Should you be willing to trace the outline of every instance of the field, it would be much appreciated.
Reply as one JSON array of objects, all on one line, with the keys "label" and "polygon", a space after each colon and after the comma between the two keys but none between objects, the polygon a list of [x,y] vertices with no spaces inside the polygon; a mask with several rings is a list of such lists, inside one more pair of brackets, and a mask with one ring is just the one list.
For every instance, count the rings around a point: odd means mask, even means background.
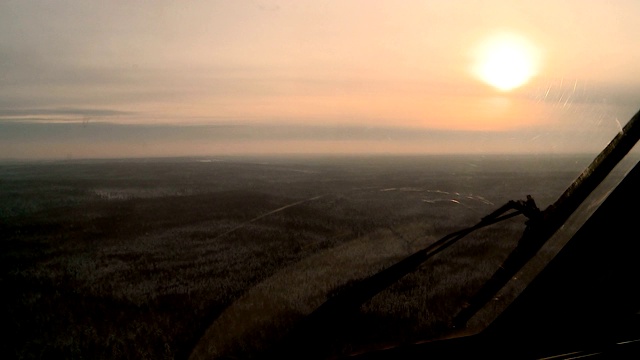
[{"label": "field", "polygon": [[[146,358],[253,357],[282,338],[293,325],[334,294],[451,232],[472,225],[508,201],[532,195],[541,209],[552,203],[592,159],[587,156],[482,156],[364,157],[212,158],[146,159],[0,163],[0,284],[3,290],[2,331],[5,335],[0,348],[1,358]],[[518,217],[471,235],[363,305],[358,313],[340,323],[317,344],[323,354],[334,355],[365,349],[374,344],[412,341],[445,335],[451,318],[493,272],[516,244],[526,219]]]}]

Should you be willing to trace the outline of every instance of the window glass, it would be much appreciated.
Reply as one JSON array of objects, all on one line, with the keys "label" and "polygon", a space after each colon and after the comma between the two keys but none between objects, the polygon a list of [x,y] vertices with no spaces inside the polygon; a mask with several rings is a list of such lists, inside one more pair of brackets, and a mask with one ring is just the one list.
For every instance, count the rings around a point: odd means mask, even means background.
[{"label": "window glass", "polygon": [[[80,1],[8,1],[0,3],[0,281],[7,290],[8,305],[2,309],[3,333],[9,334],[1,351],[3,357],[129,358],[250,357],[280,343],[326,300],[339,297],[362,281],[447,235],[473,225],[509,201],[532,197],[541,211],[552,205],[639,109],[640,91],[635,14],[640,13],[640,2],[524,1],[291,1],[287,0],[116,2]],[[476,231],[363,302],[315,344],[323,355],[342,355],[383,346],[451,336],[451,321],[513,250],[526,226],[522,215]],[[612,173],[555,237],[469,324],[469,332],[481,331],[526,287],[639,159],[636,148]]]}]

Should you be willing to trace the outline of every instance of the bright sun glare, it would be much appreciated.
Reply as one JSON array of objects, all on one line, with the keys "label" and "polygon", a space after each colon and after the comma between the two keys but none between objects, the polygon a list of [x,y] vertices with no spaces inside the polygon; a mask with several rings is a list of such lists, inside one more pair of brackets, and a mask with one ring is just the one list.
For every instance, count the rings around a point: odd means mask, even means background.
[{"label": "bright sun glare", "polygon": [[538,52],[535,47],[526,39],[520,36],[512,34],[500,34],[491,36],[479,45],[475,53],[475,61],[473,72],[478,78],[490,85],[500,90],[505,91],[514,89],[524,84],[528,81],[536,74],[538,66]]}]

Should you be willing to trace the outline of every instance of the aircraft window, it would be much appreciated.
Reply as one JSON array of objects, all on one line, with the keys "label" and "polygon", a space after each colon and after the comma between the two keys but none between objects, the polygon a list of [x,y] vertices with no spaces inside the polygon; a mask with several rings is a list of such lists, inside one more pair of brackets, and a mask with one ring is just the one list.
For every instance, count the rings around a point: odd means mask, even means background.
[{"label": "aircraft window", "polygon": [[[0,3],[0,279],[5,290],[0,358],[247,358],[270,353],[283,344],[309,347],[318,356],[342,356],[383,347],[478,333],[487,328],[534,280],[637,163],[640,152],[633,148],[538,252],[490,300],[456,327],[456,319],[517,246],[528,222],[555,202],[640,109],[636,13],[640,10],[637,2],[469,1],[318,1],[262,0],[135,3],[86,1],[57,3],[11,0]],[[521,214],[473,231],[375,291],[362,295],[345,311],[310,329],[317,308],[357,291],[367,279],[451,234],[473,226],[506,203]]]}]

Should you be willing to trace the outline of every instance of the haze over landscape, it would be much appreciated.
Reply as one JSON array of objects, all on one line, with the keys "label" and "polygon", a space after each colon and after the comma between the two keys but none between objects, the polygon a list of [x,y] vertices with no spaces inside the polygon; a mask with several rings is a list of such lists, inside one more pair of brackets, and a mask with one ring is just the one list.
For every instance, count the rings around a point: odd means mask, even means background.
[{"label": "haze over landscape", "polygon": [[[635,180],[640,148],[619,163],[585,201],[577,200],[638,132],[629,131],[596,169],[588,165],[638,110],[640,102],[640,50],[636,45],[640,1],[538,1],[234,0],[153,1],[3,0],[0,6],[0,288],[5,289],[0,321],[0,358],[180,359],[283,358],[272,354],[303,352],[290,358],[333,358],[484,331],[531,283],[594,212],[625,213],[608,207],[609,198],[633,200],[617,191]],[[619,304],[601,309],[600,296],[618,300],[615,283],[627,289],[631,276],[606,249],[626,241],[628,226],[610,225],[616,236],[594,231],[594,252],[586,251],[585,264],[557,282],[566,294],[585,285],[588,296],[559,297],[581,321],[570,328],[543,321],[559,333],[569,329],[616,328],[592,321]],[[493,273],[513,270],[505,287],[486,298],[485,284],[493,283]],[[582,204],[568,220],[566,207]],[[633,264],[633,250],[624,260]]]},{"label": "haze over landscape", "polygon": [[374,153],[379,154],[462,153],[597,153],[637,110],[640,103],[640,49],[634,46],[638,32],[633,16],[640,13],[640,4],[635,1],[480,1],[406,1],[401,3],[381,1],[157,1],[153,2],[9,1],[0,3],[0,158],[11,159],[270,154]]}]

